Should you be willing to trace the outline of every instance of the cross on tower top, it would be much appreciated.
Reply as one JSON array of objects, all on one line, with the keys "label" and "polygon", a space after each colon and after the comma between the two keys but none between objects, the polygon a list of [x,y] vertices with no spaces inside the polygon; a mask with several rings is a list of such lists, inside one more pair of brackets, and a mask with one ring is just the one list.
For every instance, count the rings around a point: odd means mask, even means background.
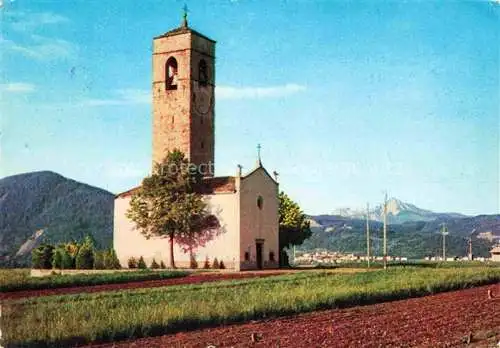
[{"label": "cross on tower top", "polygon": [[261,159],[261,149],[262,147],[260,143],[257,146],[257,156],[258,154],[257,164],[258,166],[262,166]]},{"label": "cross on tower top", "polygon": [[184,27],[188,27],[188,21],[187,19],[189,10],[188,9],[187,5],[185,4],[184,3],[183,12],[183,17],[182,26]]}]

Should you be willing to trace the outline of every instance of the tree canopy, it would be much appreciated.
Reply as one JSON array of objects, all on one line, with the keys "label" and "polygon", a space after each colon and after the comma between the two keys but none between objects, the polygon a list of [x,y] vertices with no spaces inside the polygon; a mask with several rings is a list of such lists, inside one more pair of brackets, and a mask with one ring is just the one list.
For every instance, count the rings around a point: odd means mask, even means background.
[{"label": "tree canopy", "polygon": [[279,244],[281,257],[280,259],[282,265],[288,265],[288,258],[284,250],[284,248],[300,244],[312,235],[309,222],[306,216],[300,208],[301,207],[283,192],[280,192],[279,197],[280,204],[279,205]]},{"label": "tree canopy", "polygon": [[127,215],[146,238],[157,237],[168,237],[170,244],[170,267],[175,269],[174,252],[174,241],[183,247],[184,251],[190,250],[199,245],[199,240],[205,240],[204,235],[207,231],[211,231],[216,228],[213,217],[208,214],[206,204],[199,193],[195,189],[202,179],[194,165],[189,163],[183,153],[177,150],[168,153],[162,163],[155,164],[153,174],[143,179],[141,187],[132,195],[130,206]]}]

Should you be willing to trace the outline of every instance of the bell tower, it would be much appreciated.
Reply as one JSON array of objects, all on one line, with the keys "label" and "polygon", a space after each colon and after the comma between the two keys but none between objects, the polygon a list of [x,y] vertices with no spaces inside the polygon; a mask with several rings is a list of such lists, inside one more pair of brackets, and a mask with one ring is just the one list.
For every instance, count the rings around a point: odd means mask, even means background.
[{"label": "bell tower", "polygon": [[214,176],[214,111],[215,101],[214,97],[215,77],[215,41],[195,31],[188,26],[186,12],[181,26],[153,39],[152,73],[153,151],[153,163],[162,161],[168,152],[177,149],[183,152],[191,162],[197,166],[200,173],[204,176]]}]

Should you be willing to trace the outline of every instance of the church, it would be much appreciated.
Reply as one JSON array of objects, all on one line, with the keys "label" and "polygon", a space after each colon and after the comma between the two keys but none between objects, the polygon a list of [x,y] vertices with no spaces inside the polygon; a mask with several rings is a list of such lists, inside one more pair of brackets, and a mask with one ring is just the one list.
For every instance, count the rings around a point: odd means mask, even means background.
[{"label": "church", "polygon": [[[187,252],[179,243],[174,244],[174,259],[177,267],[188,268],[194,259],[201,269],[207,259],[211,265],[215,259],[223,262],[226,268],[236,270],[275,268],[279,267],[279,206],[277,174],[273,177],[263,166],[259,156],[254,169],[247,173],[243,173],[240,165],[233,176],[214,176],[215,124],[215,41],[190,28],[185,13],[181,26],[153,39],[152,68],[152,164],[162,161],[168,152],[177,149],[181,150],[203,175],[203,181],[198,190],[207,204],[208,212],[218,220],[216,233],[199,246]],[[128,259],[143,257],[149,266],[153,259],[169,264],[169,239],[158,237],[147,239],[135,228],[135,224],[125,216],[136,187],[115,196],[113,245],[122,266],[127,267]]]}]

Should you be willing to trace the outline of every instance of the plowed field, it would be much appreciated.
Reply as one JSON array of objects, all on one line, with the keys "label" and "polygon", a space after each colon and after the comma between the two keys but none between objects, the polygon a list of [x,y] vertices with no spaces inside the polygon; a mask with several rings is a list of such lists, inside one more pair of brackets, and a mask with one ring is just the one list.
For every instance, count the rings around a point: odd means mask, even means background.
[{"label": "plowed field", "polygon": [[[500,339],[500,284],[487,286],[439,294],[425,297],[340,310],[328,310],[281,318],[182,333],[95,346],[94,347],[263,347],[442,347],[496,347]],[[492,289],[497,298],[488,300],[487,289]]]}]

